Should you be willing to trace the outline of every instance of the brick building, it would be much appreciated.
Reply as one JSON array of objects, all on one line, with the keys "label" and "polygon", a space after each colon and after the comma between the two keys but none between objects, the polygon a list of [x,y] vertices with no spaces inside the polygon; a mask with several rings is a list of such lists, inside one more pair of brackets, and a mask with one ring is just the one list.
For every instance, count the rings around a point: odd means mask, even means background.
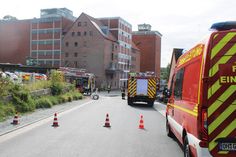
[{"label": "brick building", "polygon": [[132,34],[132,39],[133,41],[140,50],[141,51],[140,58],[140,71],[142,72],[149,71],[153,71],[159,77],[160,77],[160,73],[161,57],[161,39],[162,35],[157,31],[151,31],[151,25],[147,24],[140,24],[142,25],[138,25],[138,31],[133,31]]},{"label": "brick building", "polygon": [[32,19],[31,21],[30,30],[30,58],[34,59],[36,61],[37,65],[49,67],[58,67],[62,66],[62,41],[63,35],[69,28],[75,20],[75,18],[73,15],[72,11],[69,10],[65,8],[55,8],[51,9],[42,9],[41,12],[41,17],[37,19]]},{"label": "brick building", "polygon": [[118,88],[117,69],[116,70],[117,57],[116,59],[117,54],[118,44],[115,38],[110,34],[102,30],[103,24],[98,20],[84,13],[83,12],[73,24],[69,31],[65,35],[63,41],[64,62],[64,66],[69,67],[81,68],[96,75],[96,82],[97,86],[102,87],[106,87],[109,83],[112,88]]},{"label": "brick building", "polygon": [[127,86],[128,74],[130,72],[131,68],[132,48],[132,25],[123,19],[119,17],[107,17],[105,18],[99,18],[99,19],[104,25],[103,30],[107,30],[107,32],[113,35],[117,41],[118,43],[118,49],[117,56],[116,56],[118,61],[117,63],[117,67],[119,71],[118,75],[119,83],[119,87],[126,86]]},{"label": "brick building", "polygon": [[[94,73],[97,77],[97,86],[105,87],[110,84],[112,88],[117,88],[127,85],[127,80],[128,72],[130,72],[132,63],[131,59],[133,54],[134,63],[139,62],[139,52],[137,46],[132,50],[131,32],[132,28],[130,24],[121,18],[120,17],[102,18],[94,18],[84,13],[82,13],[67,33],[64,38],[64,49],[63,47],[64,55],[64,65],[68,67],[72,67],[83,68],[90,72]],[[140,66],[132,66],[138,69]]]},{"label": "brick building", "polygon": [[13,20],[7,21],[1,20],[0,23],[0,37],[1,35],[0,42],[0,63],[9,63],[22,64],[26,64],[26,56],[29,56],[30,52],[30,25],[31,21],[29,20]]},{"label": "brick building", "polygon": [[[19,20],[11,20],[7,21],[1,20],[0,23],[0,37],[1,35],[0,44],[0,62],[4,63],[25,64],[34,64],[42,66],[53,67],[57,67],[61,66],[62,52],[61,49],[62,38],[63,34],[67,29],[72,24],[75,19],[71,11],[65,8],[56,8],[52,9],[41,9],[41,17],[37,19]],[[35,63],[30,63],[26,61],[32,61]]]},{"label": "brick building", "polygon": [[[42,9],[40,18],[36,18],[27,20],[3,21],[0,24],[0,34],[2,38],[0,40],[0,62],[6,63],[6,62],[18,64],[32,64],[39,65],[42,67],[58,67],[63,66],[81,68],[96,75],[97,87],[105,87],[109,85],[114,89],[119,88],[123,86],[127,86],[127,78],[130,71],[140,71],[140,52],[139,50],[132,41],[132,26],[122,18],[118,17],[94,18],[83,13],[76,19],[71,11],[65,8],[54,8],[52,9]],[[11,42],[10,46],[6,45]]]}]

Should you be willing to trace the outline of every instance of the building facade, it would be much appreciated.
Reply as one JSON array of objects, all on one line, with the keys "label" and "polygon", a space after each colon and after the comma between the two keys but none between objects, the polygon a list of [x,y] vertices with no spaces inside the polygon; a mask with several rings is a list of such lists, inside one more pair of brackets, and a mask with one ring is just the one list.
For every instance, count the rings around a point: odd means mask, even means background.
[{"label": "building facade", "polygon": [[7,63],[22,64],[26,64],[26,57],[30,55],[30,26],[31,20],[13,20],[7,21],[1,20],[0,23],[0,37],[1,35],[0,42],[0,63]]},{"label": "building facade", "polygon": [[96,86],[99,88],[105,88],[109,85],[114,89],[119,87],[118,72],[117,67],[118,43],[114,36],[110,34],[105,30],[103,30],[104,26],[102,22],[84,13],[82,13],[74,23],[70,29],[65,35],[63,39],[63,50],[64,54],[63,59],[65,67],[71,67],[83,69],[86,69],[86,72],[94,73],[96,77]]},{"label": "building facade", "polygon": [[107,32],[113,35],[117,41],[118,43],[118,49],[117,58],[118,62],[117,63],[117,67],[119,71],[118,75],[119,81],[119,87],[125,87],[127,86],[128,74],[130,72],[131,68],[132,48],[132,25],[123,19],[119,17],[108,17],[104,18],[99,18],[99,19],[104,25],[103,29],[107,30]]},{"label": "building facade", "polygon": [[63,35],[72,24],[73,23],[75,19],[73,16],[73,12],[65,8],[54,8],[52,9],[42,9],[41,12],[41,17],[37,19],[33,19],[31,20],[30,31],[30,55],[29,57],[35,61],[37,65],[49,67],[58,67],[62,66],[62,41]]},{"label": "building facade", "polygon": [[160,78],[160,74],[161,56],[161,39],[162,35],[157,31],[152,31],[151,29],[151,25],[147,24],[140,24],[142,25],[138,25],[138,31],[133,31],[132,34],[132,39],[133,41],[140,50],[141,51],[140,58],[140,71],[142,72],[151,71],[155,72],[156,76]]},{"label": "building facade", "polygon": [[60,67],[62,64],[61,59],[62,61],[62,39],[63,35],[75,20],[71,11],[65,8],[55,8],[51,9],[41,9],[41,17],[32,19],[24,20],[11,20],[7,21],[1,20],[0,23],[0,37],[1,35],[0,44],[0,62],[5,63],[21,64],[32,65],[36,65],[44,67]]}]

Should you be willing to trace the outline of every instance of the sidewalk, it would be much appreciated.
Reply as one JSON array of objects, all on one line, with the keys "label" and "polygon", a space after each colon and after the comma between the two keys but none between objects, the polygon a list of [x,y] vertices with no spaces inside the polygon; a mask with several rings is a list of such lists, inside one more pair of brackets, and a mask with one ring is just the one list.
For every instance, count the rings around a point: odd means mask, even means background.
[{"label": "sidewalk", "polygon": [[9,119],[3,122],[0,122],[0,136],[1,136],[7,133],[31,124],[54,115],[54,113],[60,113],[67,110],[79,105],[80,105],[89,101],[91,101],[90,97],[85,97],[84,99],[71,102],[69,102],[62,104],[56,105],[51,108],[45,109],[38,109],[34,111],[36,112],[29,113],[22,115],[18,115],[19,117],[19,123],[21,124],[16,125],[12,125],[12,123],[14,115],[11,119],[9,116]]}]

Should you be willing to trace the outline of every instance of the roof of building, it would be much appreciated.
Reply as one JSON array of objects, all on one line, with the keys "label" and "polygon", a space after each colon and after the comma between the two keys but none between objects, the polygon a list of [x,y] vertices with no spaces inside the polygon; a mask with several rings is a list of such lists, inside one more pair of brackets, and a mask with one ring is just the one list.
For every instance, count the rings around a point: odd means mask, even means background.
[{"label": "roof of building", "polygon": [[95,18],[91,17],[91,16],[84,13],[81,14],[83,14],[88,17],[88,18],[91,22],[98,30],[103,36],[104,37],[109,40],[113,41],[117,41],[117,39],[112,35],[113,34],[109,32],[108,35],[104,34],[102,30],[101,29],[102,26],[105,26],[101,21]]},{"label": "roof of building", "polygon": [[112,35],[113,34],[109,32],[107,36],[104,32],[103,34],[103,31],[101,29],[102,26],[104,26],[102,22],[97,19],[90,16],[85,13],[82,12],[80,16],[78,17],[67,31],[66,33],[68,33],[73,27],[77,22],[81,16],[86,16],[89,20],[95,27],[105,39],[115,42],[117,42],[117,39]]},{"label": "roof of building", "polygon": [[140,50],[133,41],[132,43],[132,47],[133,49]]},{"label": "roof of building", "polygon": [[157,35],[161,37],[162,37],[162,34],[158,31],[134,31],[133,30],[132,35]]}]

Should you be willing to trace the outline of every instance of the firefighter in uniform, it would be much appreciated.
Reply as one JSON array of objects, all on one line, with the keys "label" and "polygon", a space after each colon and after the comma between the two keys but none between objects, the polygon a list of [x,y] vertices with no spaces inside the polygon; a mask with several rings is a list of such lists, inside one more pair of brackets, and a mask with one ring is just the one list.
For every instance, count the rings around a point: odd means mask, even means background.
[{"label": "firefighter in uniform", "polygon": [[125,100],[125,89],[124,86],[121,90],[122,99]]}]

